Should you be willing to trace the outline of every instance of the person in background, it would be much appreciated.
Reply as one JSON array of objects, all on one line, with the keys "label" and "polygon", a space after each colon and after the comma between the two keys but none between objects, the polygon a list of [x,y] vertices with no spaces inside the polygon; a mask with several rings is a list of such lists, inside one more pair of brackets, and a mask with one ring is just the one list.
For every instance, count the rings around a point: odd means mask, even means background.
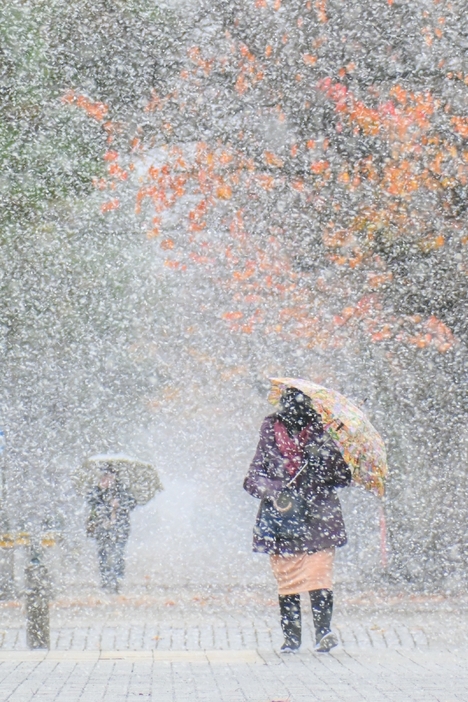
[{"label": "person in background", "polygon": [[[294,653],[301,645],[301,615],[300,592],[308,592],[311,602],[316,639],[315,651],[322,653],[330,651],[339,642],[331,630],[333,606],[333,567],[335,548],[344,545],[347,540],[340,504],[335,488],[350,485],[351,471],[334,442],[325,433],[320,415],[314,410],[309,397],[294,388],[283,388],[279,411],[265,418],[261,428],[258,446],[244,483],[244,489],[261,502],[254,531],[253,551],[270,554],[271,568],[278,584],[279,604],[284,642],[281,649],[282,653]],[[269,399],[274,402],[274,388]]]},{"label": "person in background", "polygon": [[98,547],[98,558],[102,588],[111,593],[118,593],[125,569],[124,552],[130,529],[130,513],[136,505],[136,501],[130,493],[122,485],[115,471],[110,467],[103,471],[96,487],[92,488],[88,494],[87,499],[90,509],[87,525],[87,535],[96,539]]}]

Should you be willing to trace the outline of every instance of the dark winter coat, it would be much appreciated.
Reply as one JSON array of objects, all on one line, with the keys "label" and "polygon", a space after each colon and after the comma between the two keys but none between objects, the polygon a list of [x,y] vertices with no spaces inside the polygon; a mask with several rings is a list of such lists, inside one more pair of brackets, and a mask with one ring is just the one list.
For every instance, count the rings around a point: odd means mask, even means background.
[{"label": "dark winter coat", "polygon": [[254,529],[253,551],[271,554],[287,554],[305,552],[311,553],[333,547],[343,546],[347,540],[341,507],[335,488],[349,485],[351,481],[351,472],[337,447],[320,429],[312,430],[304,452],[304,458],[307,462],[307,467],[295,481],[289,493],[299,495],[307,506],[307,514],[292,534],[277,533],[271,515],[275,513],[272,498],[277,498],[284,490],[291,477],[284,467],[284,459],[276,444],[274,428],[277,415],[267,416],[262,425],[257,450],[244,483],[244,489],[252,495],[262,500]]},{"label": "dark winter coat", "polygon": [[106,489],[98,487],[93,488],[87,496],[88,503],[91,507],[87,527],[87,533],[99,541],[105,540],[124,541],[128,539],[130,528],[130,513],[136,505],[136,501],[131,494],[118,484]]}]

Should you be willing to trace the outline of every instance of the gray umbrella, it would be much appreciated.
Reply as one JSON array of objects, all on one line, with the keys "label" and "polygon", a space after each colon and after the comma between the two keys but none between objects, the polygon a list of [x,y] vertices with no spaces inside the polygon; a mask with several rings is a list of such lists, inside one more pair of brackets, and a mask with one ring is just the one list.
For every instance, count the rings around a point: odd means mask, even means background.
[{"label": "gray umbrella", "polygon": [[93,487],[97,486],[104,470],[112,470],[117,475],[122,487],[128,490],[135,499],[139,505],[143,505],[153,498],[157,491],[164,490],[157,472],[153,465],[122,454],[102,454],[89,457],[84,462],[74,473],[73,480],[76,491],[81,495],[86,496]]}]

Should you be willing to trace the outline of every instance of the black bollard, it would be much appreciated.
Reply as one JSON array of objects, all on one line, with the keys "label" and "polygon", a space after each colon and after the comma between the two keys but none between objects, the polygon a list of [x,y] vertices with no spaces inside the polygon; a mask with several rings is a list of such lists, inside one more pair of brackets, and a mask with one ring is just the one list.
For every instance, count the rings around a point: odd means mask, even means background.
[{"label": "black bollard", "polygon": [[46,648],[50,649],[49,595],[50,591],[48,573],[47,568],[40,562],[40,556],[38,552],[33,552],[29,566],[25,569],[26,589],[27,644],[30,649]]}]

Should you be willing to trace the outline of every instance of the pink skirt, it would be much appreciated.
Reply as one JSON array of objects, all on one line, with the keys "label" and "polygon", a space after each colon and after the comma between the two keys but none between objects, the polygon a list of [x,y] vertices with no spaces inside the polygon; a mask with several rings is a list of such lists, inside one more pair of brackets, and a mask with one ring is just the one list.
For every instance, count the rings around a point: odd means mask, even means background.
[{"label": "pink skirt", "polygon": [[333,589],[333,570],[335,549],[331,548],[311,554],[303,553],[298,554],[270,555],[270,562],[272,570],[278,585],[278,595],[296,594],[318,589]]}]

